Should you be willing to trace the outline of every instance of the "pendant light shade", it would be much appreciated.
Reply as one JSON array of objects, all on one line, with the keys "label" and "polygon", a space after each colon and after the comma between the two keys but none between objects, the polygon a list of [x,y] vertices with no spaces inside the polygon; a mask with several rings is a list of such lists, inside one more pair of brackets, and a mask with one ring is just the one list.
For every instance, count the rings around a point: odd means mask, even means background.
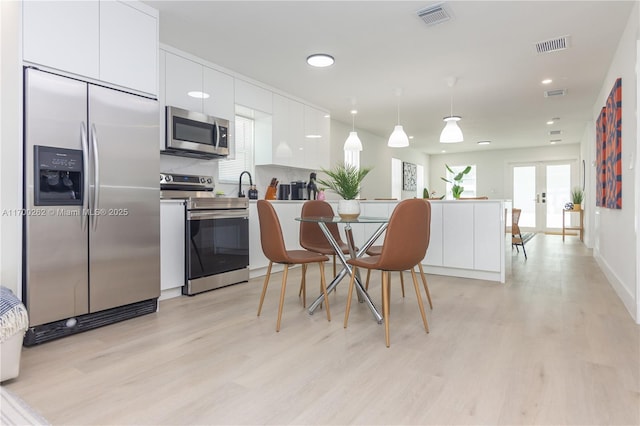
[{"label": "pendant light shade", "polygon": [[440,135],[440,143],[456,143],[464,141],[463,135],[461,130],[457,123],[462,117],[456,116],[450,116],[443,119],[446,124]]},{"label": "pendant light shade", "polygon": [[[450,116],[443,119],[446,124],[440,135],[440,143],[454,143],[463,142],[464,140],[462,132],[457,122],[461,120],[461,116],[453,116],[453,95],[451,92],[451,112]],[[456,77],[448,77],[447,82],[448,86],[452,89],[456,82]]]},{"label": "pendant light shade", "polygon": [[344,144],[343,149],[345,151],[363,151],[363,146],[355,130],[355,114],[357,114],[357,110],[351,110],[352,118],[352,130],[349,135]]},{"label": "pendant light shade", "polygon": [[353,131],[351,132],[350,132],[348,137],[343,147],[344,151],[362,151],[363,147],[361,142],[357,134],[357,132]]},{"label": "pendant light shade", "polygon": [[407,135],[404,131],[402,125],[396,125],[388,141],[388,146],[394,148],[405,147],[409,146],[409,140]]},{"label": "pendant light shade", "polygon": [[398,98],[397,117],[398,122],[389,138],[388,143],[388,147],[396,148],[409,147],[409,140],[407,135],[404,130],[402,125],[400,125],[400,103],[399,98],[402,93],[401,89],[396,89],[395,93]]}]

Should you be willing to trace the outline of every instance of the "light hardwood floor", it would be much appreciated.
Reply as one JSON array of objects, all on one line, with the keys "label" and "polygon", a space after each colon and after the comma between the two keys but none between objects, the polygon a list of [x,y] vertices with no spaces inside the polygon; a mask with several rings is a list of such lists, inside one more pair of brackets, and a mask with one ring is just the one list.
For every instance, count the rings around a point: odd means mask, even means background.
[{"label": "light hardwood floor", "polygon": [[[274,332],[281,274],[274,274],[260,318],[256,316],[262,279],[190,297],[161,301],[160,312],[23,350],[21,375],[4,384],[54,424],[361,424],[390,425],[410,424],[557,425],[640,425],[640,328],[635,324],[597,266],[590,252],[572,236],[563,244],[560,236],[538,235],[527,243],[528,262],[521,253],[507,251],[507,284],[428,275],[434,309],[427,312],[431,333],[425,334],[409,274],[405,274],[406,297],[402,299],[397,274],[392,275],[391,306],[391,348],[385,348],[383,326],[376,323],[364,304],[353,304],[348,329],[342,328],[347,286],[346,279],[330,297],[333,321],[328,323],[323,311],[309,317],[298,301],[299,268],[290,273],[281,332]],[[308,302],[317,294],[318,268],[310,267]],[[379,274],[373,274],[370,294],[379,305]]]}]

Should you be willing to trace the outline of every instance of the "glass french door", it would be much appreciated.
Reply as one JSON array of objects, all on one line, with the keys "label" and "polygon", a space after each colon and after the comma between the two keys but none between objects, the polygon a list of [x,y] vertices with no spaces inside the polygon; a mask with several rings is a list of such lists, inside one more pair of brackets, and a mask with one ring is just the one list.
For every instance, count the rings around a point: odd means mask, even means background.
[{"label": "glass french door", "polygon": [[564,205],[571,200],[571,187],[572,177],[575,172],[575,161],[560,161],[554,162],[520,163],[511,165],[510,169],[512,185],[512,193],[513,207],[522,209],[519,225],[522,230],[532,232],[558,232],[562,227],[562,218]]}]

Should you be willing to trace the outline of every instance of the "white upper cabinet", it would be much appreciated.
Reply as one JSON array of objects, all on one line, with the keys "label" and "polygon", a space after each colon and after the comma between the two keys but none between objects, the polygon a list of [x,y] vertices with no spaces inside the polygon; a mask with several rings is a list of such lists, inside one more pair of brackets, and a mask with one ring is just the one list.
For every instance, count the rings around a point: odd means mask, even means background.
[{"label": "white upper cabinet", "polygon": [[273,101],[272,96],[272,92],[268,90],[240,79],[235,79],[235,103],[246,107],[266,113],[272,113],[272,105]]},{"label": "white upper cabinet", "polygon": [[301,168],[318,171],[321,167],[329,168],[329,120],[324,117],[325,113],[302,103],[278,94],[274,93],[273,98],[272,121],[272,141],[271,146],[264,146],[256,147],[256,165],[266,165],[270,164]]},{"label": "white upper cabinet", "polygon": [[188,95],[192,92],[203,92],[203,65],[166,51],[165,66],[165,102],[167,106],[172,106],[192,111],[203,112],[203,99]]},{"label": "white upper cabinet", "polygon": [[113,1],[100,1],[100,79],[122,86],[133,88],[147,93],[158,94],[158,55],[158,24],[157,13],[153,15],[137,9],[128,3],[124,3]]},{"label": "white upper cabinet", "polygon": [[226,119],[232,122],[234,121],[235,111],[234,86],[234,78],[229,75],[207,67],[203,67],[203,92],[209,94],[209,97],[203,100],[203,107],[204,113],[213,116]]},{"label": "white upper cabinet", "polygon": [[95,1],[78,2],[60,1],[23,1],[23,60],[30,62],[92,78],[99,79],[99,3]]},{"label": "white upper cabinet", "polygon": [[[178,107],[191,111],[199,112],[216,117],[226,119],[233,123],[235,114],[234,91],[234,77],[218,71],[191,60],[167,51],[163,53],[165,57],[165,68],[164,97],[166,105]],[[201,93],[205,97],[194,97],[195,92]]]},{"label": "white upper cabinet", "polygon": [[330,156],[329,158],[330,134],[330,120],[326,117],[326,113],[309,106],[305,104],[304,109],[304,123],[305,167],[309,169],[318,170],[322,168],[329,168]]},{"label": "white upper cabinet", "polygon": [[85,77],[102,81],[157,96],[158,57],[158,15],[156,10],[138,2],[94,1],[23,1],[23,60],[32,63]]}]

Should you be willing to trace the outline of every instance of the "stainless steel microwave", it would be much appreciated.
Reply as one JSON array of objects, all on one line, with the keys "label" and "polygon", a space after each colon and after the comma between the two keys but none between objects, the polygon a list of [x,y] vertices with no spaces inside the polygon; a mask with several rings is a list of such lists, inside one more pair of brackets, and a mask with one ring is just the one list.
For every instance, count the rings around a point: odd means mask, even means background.
[{"label": "stainless steel microwave", "polygon": [[229,142],[228,137],[229,121],[200,113],[186,110],[176,107],[166,106],[166,145],[163,153],[181,156],[211,159],[229,156]]}]

